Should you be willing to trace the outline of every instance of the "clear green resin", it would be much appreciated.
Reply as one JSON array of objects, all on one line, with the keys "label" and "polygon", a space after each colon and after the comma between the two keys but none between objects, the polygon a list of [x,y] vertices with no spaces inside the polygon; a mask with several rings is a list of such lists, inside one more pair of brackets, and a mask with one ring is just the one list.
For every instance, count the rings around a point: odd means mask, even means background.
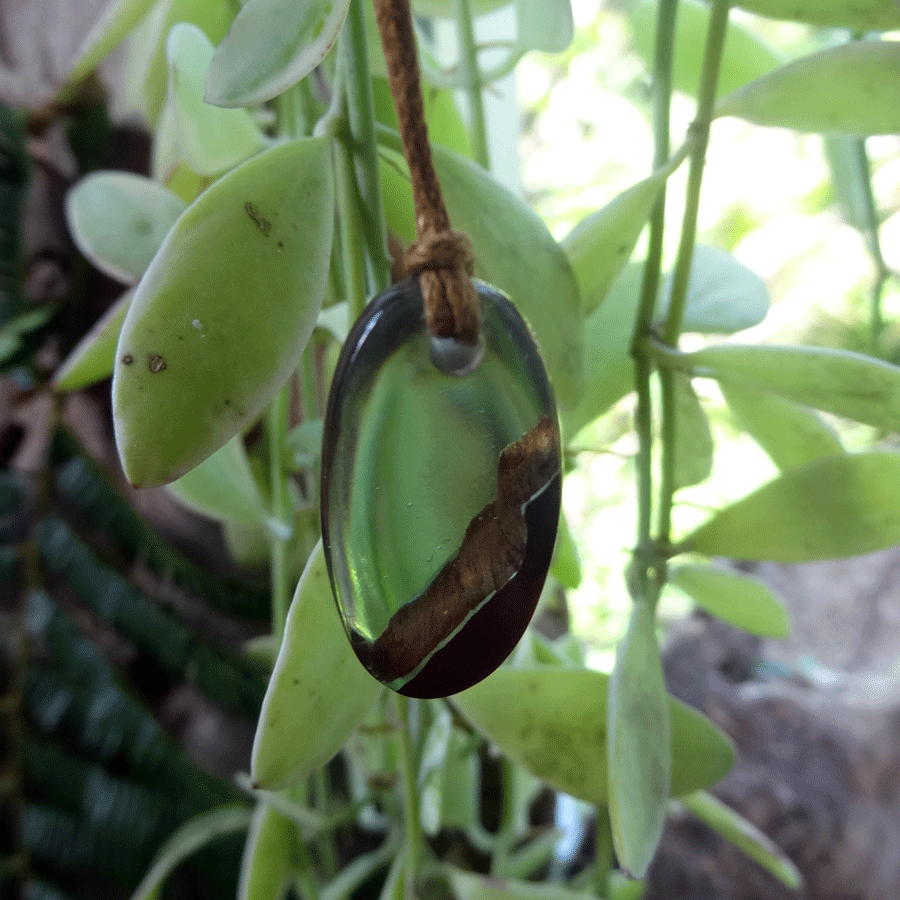
[{"label": "clear green resin", "polygon": [[560,446],[555,404],[542,360],[528,328],[507,297],[476,281],[483,319],[478,347],[432,337],[427,330],[417,279],[396,286],[371,302],[348,336],[335,373],[325,424],[322,475],[322,521],[327,563],[340,613],[357,655],[373,675],[393,689],[414,697],[446,696],[471,686],[495,669],[512,650],[532,616],[552,557],[560,506]]}]

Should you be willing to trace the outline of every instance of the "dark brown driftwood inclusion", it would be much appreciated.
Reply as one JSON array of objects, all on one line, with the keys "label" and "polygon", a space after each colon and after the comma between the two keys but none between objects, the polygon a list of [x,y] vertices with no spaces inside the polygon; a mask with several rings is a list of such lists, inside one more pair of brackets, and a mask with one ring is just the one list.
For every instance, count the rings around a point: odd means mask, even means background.
[{"label": "dark brown driftwood inclusion", "polygon": [[[420,697],[444,696],[474,684],[472,660],[463,652],[463,667],[451,659],[436,672],[424,673],[430,658],[438,651],[452,646],[458,661],[460,653],[455,644],[470,628],[469,643],[487,626],[493,633],[480,636],[482,664],[475,667],[490,672],[507,656],[527,626],[542,588],[553,547],[559,511],[560,448],[557,427],[546,415],[522,438],[504,449],[498,462],[497,497],[469,522],[459,552],[442,569],[423,593],[399,609],[391,618],[383,634],[371,642],[352,632],[353,646],[359,658],[375,677],[402,693]],[[496,603],[513,608],[514,621],[494,623],[495,616],[474,619],[481,606]],[[528,560],[529,554],[540,556],[541,567]],[[537,505],[538,516],[528,516],[529,507]],[[550,495],[540,503],[536,502],[545,492]],[[503,631],[514,634],[511,643]],[[504,590],[509,597],[497,599]]]}]

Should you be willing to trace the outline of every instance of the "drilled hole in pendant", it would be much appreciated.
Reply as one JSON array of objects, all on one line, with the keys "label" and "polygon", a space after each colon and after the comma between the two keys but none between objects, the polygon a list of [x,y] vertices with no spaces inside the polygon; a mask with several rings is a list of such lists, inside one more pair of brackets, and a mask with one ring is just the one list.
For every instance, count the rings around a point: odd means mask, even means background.
[{"label": "drilled hole in pendant", "polygon": [[460,377],[470,374],[478,368],[484,356],[484,341],[479,337],[478,343],[470,344],[461,342],[451,337],[441,337],[431,336],[429,352],[431,360],[435,367],[444,374]]}]

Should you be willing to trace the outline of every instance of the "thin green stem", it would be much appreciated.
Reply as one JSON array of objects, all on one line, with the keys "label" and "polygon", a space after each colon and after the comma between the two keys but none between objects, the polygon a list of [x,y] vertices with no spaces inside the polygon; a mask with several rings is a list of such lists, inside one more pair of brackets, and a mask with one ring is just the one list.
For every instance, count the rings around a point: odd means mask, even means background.
[{"label": "thin green stem", "polygon": [[[695,121],[690,128],[695,138],[690,159],[679,246],[673,272],[671,296],[667,318],[663,332],[663,342],[673,346],[677,344],[682,326],[697,230],[697,225],[704,168],[730,9],[730,0],[714,0],[708,31]],[[675,485],[675,464],[677,437],[676,398],[676,376],[669,368],[660,371],[661,387],[661,477],[657,544],[665,549],[671,541],[671,520]],[[656,574],[661,586],[665,578],[664,564]]]},{"label": "thin green stem", "polygon": [[345,27],[342,33],[340,47],[346,97],[346,115],[348,126],[347,142],[351,154],[360,201],[358,212],[362,233],[365,238],[364,252],[368,268],[368,287],[370,293],[378,293],[390,285],[390,259],[388,254],[387,233],[381,190],[374,117],[372,84],[368,58],[364,4],[365,0],[351,0]]},{"label": "thin green stem", "polygon": [[[644,269],[641,295],[632,344],[637,400],[635,423],[639,443],[636,464],[638,504],[638,543],[633,570],[636,580],[635,589],[645,597],[649,589],[646,558],[651,546],[653,482],[652,471],[652,448],[653,436],[650,382],[652,366],[643,349],[644,342],[651,329],[658,292],[662,261],[665,208],[665,186],[663,186],[650,218],[648,252]],[[667,162],[670,150],[670,115],[674,40],[677,0],[663,0],[659,6],[656,30],[656,45],[653,74],[654,172]]]},{"label": "thin green stem", "polygon": [[599,807],[597,811],[595,831],[596,846],[595,859],[595,889],[598,897],[610,897],[610,878],[613,862],[613,842],[610,818],[607,807]]},{"label": "thin green stem", "polygon": [[883,255],[880,238],[880,226],[879,217],[871,182],[871,166],[865,139],[861,138],[853,142],[853,148],[857,164],[856,168],[860,174],[860,182],[865,220],[863,230],[869,254],[875,269],[875,277],[870,294],[870,332],[871,352],[876,356],[880,354],[884,323],[881,306],[881,300],[884,286],[891,274]]},{"label": "thin green stem", "polygon": [[[271,515],[274,521],[280,525],[294,527],[284,448],[289,416],[290,397],[293,382],[292,378],[277,394],[268,408],[267,420],[271,501]],[[272,631],[278,645],[282,639],[291,597],[290,573],[288,551],[291,534],[270,529],[269,538],[270,548]]]},{"label": "thin green stem", "polygon": [[398,694],[397,706],[401,721],[400,750],[400,758],[403,782],[404,821],[407,853],[407,896],[414,897],[416,883],[421,870],[423,845],[417,780],[418,770],[418,760],[412,733],[411,708],[417,702]]},{"label": "thin green stem", "polygon": [[470,129],[475,159],[485,168],[489,168],[490,163],[486,121],[483,100],[483,79],[480,69],[469,0],[455,0],[459,47],[461,56],[461,67],[463,71],[469,101],[470,117]]},{"label": "thin green stem", "polygon": [[350,153],[342,141],[334,142],[335,172],[339,217],[339,231],[344,285],[350,307],[351,321],[355,320],[363,310],[368,295],[365,262],[362,251],[363,237],[357,212],[361,202],[357,193]]}]

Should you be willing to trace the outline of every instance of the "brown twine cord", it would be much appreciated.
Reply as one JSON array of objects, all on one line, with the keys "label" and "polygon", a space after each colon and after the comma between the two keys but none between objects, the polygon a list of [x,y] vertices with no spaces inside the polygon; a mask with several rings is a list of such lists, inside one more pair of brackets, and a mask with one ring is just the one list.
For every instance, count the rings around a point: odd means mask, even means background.
[{"label": "brown twine cord", "polygon": [[407,251],[405,265],[407,273],[419,276],[428,328],[435,337],[452,337],[464,343],[477,343],[479,327],[479,305],[471,277],[473,270],[471,243],[465,234],[452,230],[433,163],[425,123],[416,46],[409,0],[374,0],[376,17],[386,60],[388,76],[407,162],[410,170],[418,239]]}]

